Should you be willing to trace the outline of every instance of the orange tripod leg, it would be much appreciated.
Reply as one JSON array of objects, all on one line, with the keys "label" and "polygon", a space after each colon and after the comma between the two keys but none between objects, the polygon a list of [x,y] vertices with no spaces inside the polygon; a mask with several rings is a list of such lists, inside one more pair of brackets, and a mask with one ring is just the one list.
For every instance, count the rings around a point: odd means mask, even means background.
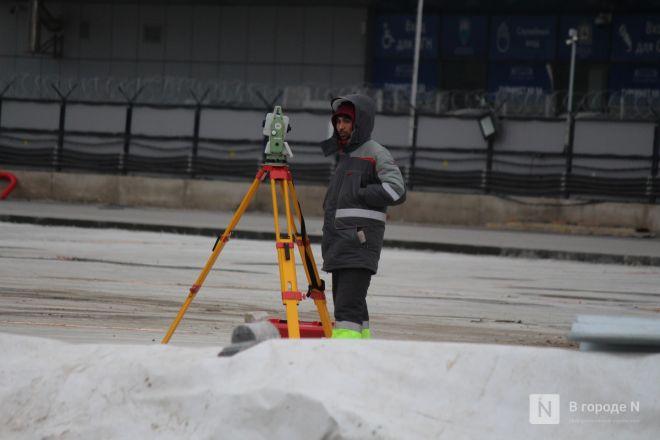
[{"label": "orange tripod leg", "polygon": [[[296,339],[300,337],[300,330],[298,314],[298,305],[302,298],[302,294],[298,291],[295,263],[295,256],[293,250],[292,220],[289,202],[288,190],[288,186],[284,181],[291,177],[287,169],[280,169],[275,173],[271,172],[271,193],[273,208],[276,238],[276,246],[278,258],[278,264],[280,272],[280,283],[283,303],[286,310],[288,333],[289,338]],[[281,238],[277,197],[276,182],[278,182],[284,196],[284,204],[287,226],[288,238],[285,239]]]},{"label": "orange tripod leg", "polygon": [[167,344],[171,338],[194,298],[200,289],[203,283],[218,257],[229,237],[241,218],[247,207],[253,198],[264,175],[263,169],[260,169],[246,194],[227,227],[217,242],[210,257],[208,259],[202,271],[195,282],[190,289],[187,297],[169,328],[166,334],[162,340],[162,344]]},{"label": "orange tripod leg", "polygon": [[[310,241],[307,235],[301,236],[298,233],[294,225],[292,225],[301,258],[309,285],[321,286],[322,282],[316,264],[311,247]],[[330,338],[332,335],[332,322],[328,310],[326,297],[324,291],[316,289],[312,291],[310,296],[314,301],[316,307],[321,321],[325,337]],[[303,218],[302,213],[293,182],[291,179],[288,183],[292,201],[297,213],[299,222],[302,225]],[[307,262],[311,263],[308,266]]]}]

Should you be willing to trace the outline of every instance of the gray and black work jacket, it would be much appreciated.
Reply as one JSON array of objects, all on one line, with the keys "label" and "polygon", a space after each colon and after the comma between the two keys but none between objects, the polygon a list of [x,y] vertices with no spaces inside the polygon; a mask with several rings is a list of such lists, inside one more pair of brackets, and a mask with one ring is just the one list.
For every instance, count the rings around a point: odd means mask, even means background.
[{"label": "gray and black work jacket", "polygon": [[387,206],[404,203],[406,192],[403,177],[390,152],[377,142],[371,139],[375,116],[375,105],[371,99],[362,95],[349,95],[344,97],[336,98],[331,102],[334,112],[342,102],[349,101],[355,106],[355,117],[353,134],[347,145],[339,146],[336,130],[331,138],[322,143],[324,155],[338,154],[338,164],[327,190],[324,202],[324,219],[322,244],[323,270],[330,272],[337,269],[352,268],[364,268],[376,273],[384,236]]}]

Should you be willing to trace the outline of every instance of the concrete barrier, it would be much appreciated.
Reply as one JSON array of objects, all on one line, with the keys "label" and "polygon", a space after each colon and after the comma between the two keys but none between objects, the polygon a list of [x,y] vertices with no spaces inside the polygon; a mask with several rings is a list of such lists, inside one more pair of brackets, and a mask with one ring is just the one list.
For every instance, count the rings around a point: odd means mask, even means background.
[{"label": "concrete barrier", "polygon": [[[414,191],[409,193],[406,204],[389,209],[390,220],[408,222],[452,225],[501,227],[510,224],[526,225],[539,224],[572,225],[593,228],[622,228],[633,231],[645,231],[660,235],[660,204],[600,202],[575,199],[504,197],[488,195]],[[18,179],[18,185],[11,195],[12,199],[51,200],[67,202],[234,211],[250,187],[251,181],[202,180],[183,178],[174,178],[12,170]],[[322,204],[325,192],[324,185],[297,185],[295,190],[307,216],[323,216]],[[247,211],[272,212],[269,183],[262,183]]]}]

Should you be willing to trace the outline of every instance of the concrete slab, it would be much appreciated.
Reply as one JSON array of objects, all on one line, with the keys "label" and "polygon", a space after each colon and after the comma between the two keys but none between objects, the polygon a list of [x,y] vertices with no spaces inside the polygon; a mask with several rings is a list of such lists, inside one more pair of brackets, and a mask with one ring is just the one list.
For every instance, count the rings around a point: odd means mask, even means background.
[{"label": "concrete slab", "polygon": [[613,346],[615,349],[633,351],[639,350],[660,352],[660,319],[618,316],[578,315],[571,328],[569,339],[580,343],[580,349],[606,349]]}]

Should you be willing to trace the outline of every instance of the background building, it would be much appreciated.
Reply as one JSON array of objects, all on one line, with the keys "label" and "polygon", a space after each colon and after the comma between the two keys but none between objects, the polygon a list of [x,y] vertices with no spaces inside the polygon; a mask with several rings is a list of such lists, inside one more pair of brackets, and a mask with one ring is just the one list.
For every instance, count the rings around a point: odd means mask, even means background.
[{"label": "background building", "polygon": [[[390,89],[410,83],[416,1],[202,1],[90,1],[4,0],[0,4],[0,70],[3,80],[17,76],[16,93],[52,93],[28,89],[38,88],[39,78],[52,77],[85,82],[78,94],[94,99],[108,93],[114,81],[133,78],[169,78],[171,89],[187,87],[192,80],[230,83],[217,99],[231,100],[231,89],[251,86],[275,93],[284,88],[307,86],[310,91],[300,90],[296,93],[323,94],[319,89],[365,86]],[[426,0],[420,71],[421,90],[443,95],[440,103],[425,110],[440,112],[474,105],[475,91],[509,95],[509,101],[527,100],[530,113],[557,113],[564,110],[571,50],[565,43],[569,27],[579,30],[575,84],[578,101],[585,110],[604,113],[613,106],[612,100],[657,99],[660,87],[660,1],[641,1],[484,1],[452,2],[441,0]],[[180,100],[173,91],[161,99]],[[250,98],[234,96],[240,102]]]},{"label": "background building", "polygon": [[[153,172],[215,177],[250,175],[261,155],[260,120],[275,102],[297,115],[290,139],[298,145],[297,165],[310,181],[324,181],[333,168],[314,145],[327,134],[328,97],[358,90],[375,97],[380,115],[375,135],[393,150],[412,187],[544,195],[622,197],[655,201],[658,194],[660,87],[660,1],[481,1],[425,1],[419,81],[418,119],[412,144],[408,132],[416,1],[149,1],[90,1],[0,0],[0,163],[16,166],[112,172]],[[570,28],[577,29],[574,114],[566,115],[570,54],[566,39]],[[478,124],[487,116],[494,120],[496,135],[485,137]]]}]

